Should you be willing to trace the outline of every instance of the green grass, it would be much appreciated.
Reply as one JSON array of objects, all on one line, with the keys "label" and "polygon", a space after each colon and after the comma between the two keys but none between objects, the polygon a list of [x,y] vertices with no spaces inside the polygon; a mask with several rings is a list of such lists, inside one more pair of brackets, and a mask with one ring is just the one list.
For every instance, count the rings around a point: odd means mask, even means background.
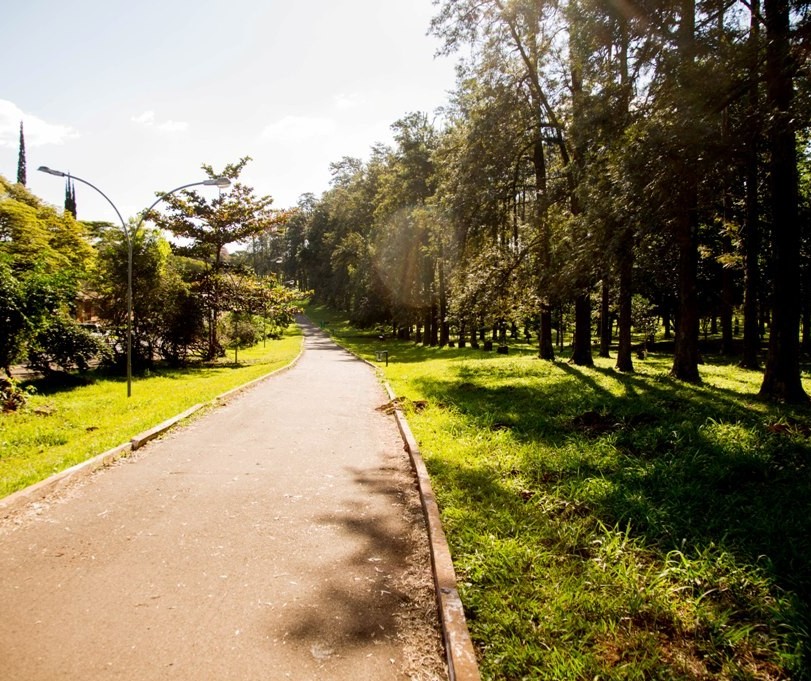
[{"label": "green grass", "polygon": [[762,375],[711,359],[701,367],[702,386],[679,383],[668,375],[672,358],[657,355],[635,363],[635,375],[616,374],[612,360],[597,359],[593,369],[535,359],[535,348],[518,345],[506,357],[469,349],[424,348],[359,332],[321,308],[309,308],[312,319],[325,320],[338,341],[371,361],[377,349],[389,350],[390,367],[379,366],[399,396],[428,402],[425,408],[409,412],[409,422],[419,442],[439,502],[470,627],[485,679],[811,679],[811,451],[809,410],[775,407],[756,399]]},{"label": "green grass", "polygon": [[196,404],[208,401],[220,394],[288,364],[299,353],[302,337],[299,329],[292,327],[283,338],[240,351],[238,364],[233,364],[233,353],[216,364],[179,370],[160,369],[148,376],[136,377],[132,385],[132,397],[127,399],[125,379],[108,377],[93,371],[69,386],[40,381],[33,384],[35,391],[22,411],[0,414],[0,498],[129,440],[133,436],[150,428]]}]

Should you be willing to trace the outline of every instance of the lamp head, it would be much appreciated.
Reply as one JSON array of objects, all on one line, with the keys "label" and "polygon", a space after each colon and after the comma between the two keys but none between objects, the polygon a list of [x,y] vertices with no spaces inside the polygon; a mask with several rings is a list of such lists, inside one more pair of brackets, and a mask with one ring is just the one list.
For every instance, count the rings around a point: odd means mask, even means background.
[{"label": "lamp head", "polygon": [[52,169],[46,166],[40,166],[37,170],[48,174],[60,177],[66,177],[69,175],[66,173],[58,170]]},{"label": "lamp head", "polygon": [[228,178],[224,177],[218,177],[203,181],[202,185],[211,186],[216,186],[219,188],[226,188],[230,186],[231,182]]}]

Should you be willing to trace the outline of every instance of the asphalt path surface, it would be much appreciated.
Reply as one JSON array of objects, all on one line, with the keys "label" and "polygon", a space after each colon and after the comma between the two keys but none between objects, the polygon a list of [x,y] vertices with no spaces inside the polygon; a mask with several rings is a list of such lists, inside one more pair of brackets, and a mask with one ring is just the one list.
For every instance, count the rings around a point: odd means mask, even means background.
[{"label": "asphalt path surface", "polygon": [[305,352],[298,363],[115,464],[0,523],[0,679],[19,681],[65,679],[169,679],[220,680],[285,679],[364,680],[445,678],[426,537],[410,465],[393,418],[377,408],[389,400],[370,367],[339,348],[314,327],[305,324]]}]

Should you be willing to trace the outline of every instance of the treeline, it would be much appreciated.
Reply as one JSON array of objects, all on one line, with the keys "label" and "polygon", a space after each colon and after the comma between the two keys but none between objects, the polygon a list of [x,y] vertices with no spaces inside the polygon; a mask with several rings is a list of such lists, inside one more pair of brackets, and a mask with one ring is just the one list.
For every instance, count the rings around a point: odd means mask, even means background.
[{"label": "treeline", "polygon": [[[702,322],[719,323],[723,353],[739,352],[744,367],[760,368],[762,339],[769,338],[762,395],[777,400],[806,401],[800,377],[801,341],[811,350],[811,265],[809,235],[811,176],[809,153],[809,47],[809,2],[783,0],[634,2],[506,0],[441,0],[431,28],[449,51],[464,51],[456,89],[436,122],[420,112],[407,115],[393,125],[394,145],[374,147],[367,161],[346,158],[332,165],[332,187],[319,198],[305,195],[283,238],[255,240],[248,257],[343,309],[359,324],[384,326],[424,344],[477,343],[483,330],[532,332],[542,358],[553,359],[560,310],[571,310],[574,328],[572,362],[592,364],[593,321],[600,318],[600,354],[608,354],[614,317],[618,336],[617,368],[633,371],[632,330],[655,312],[674,336],[673,376],[698,382]],[[734,343],[736,319],[743,343]]]},{"label": "treeline", "polygon": [[[209,166],[202,166],[210,178],[228,177],[232,187],[213,198],[187,190],[164,198],[164,211],[129,220],[132,254],[132,357],[135,368],[146,368],[161,360],[175,366],[222,356],[227,348],[237,349],[278,334],[293,320],[301,294],[283,286],[274,276],[258,276],[229,256],[225,246],[281,227],[289,214],[272,208],[270,196],[259,197],[237,179],[249,158],[245,158],[217,173]],[[10,377],[12,364],[21,363],[44,372],[87,368],[97,361],[124,370],[128,328],[128,278],[130,245],[121,224],[79,222],[69,210],[59,211],[30,193],[21,182],[12,184],[0,176],[0,366]],[[184,240],[170,241],[167,232]]]}]

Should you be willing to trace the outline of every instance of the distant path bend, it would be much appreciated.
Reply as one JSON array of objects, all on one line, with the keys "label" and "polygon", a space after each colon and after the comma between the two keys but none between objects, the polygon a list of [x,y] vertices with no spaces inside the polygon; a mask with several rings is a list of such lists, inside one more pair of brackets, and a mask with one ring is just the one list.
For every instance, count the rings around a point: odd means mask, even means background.
[{"label": "distant path bend", "polygon": [[309,323],[304,323],[305,352],[296,366],[261,383],[226,404],[60,494],[0,524],[0,678],[27,681],[60,679],[217,680],[288,679],[337,681],[446,678],[436,614],[426,535],[409,462],[393,419],[375,410],[388,399],[370,367],[340,348]]}]

